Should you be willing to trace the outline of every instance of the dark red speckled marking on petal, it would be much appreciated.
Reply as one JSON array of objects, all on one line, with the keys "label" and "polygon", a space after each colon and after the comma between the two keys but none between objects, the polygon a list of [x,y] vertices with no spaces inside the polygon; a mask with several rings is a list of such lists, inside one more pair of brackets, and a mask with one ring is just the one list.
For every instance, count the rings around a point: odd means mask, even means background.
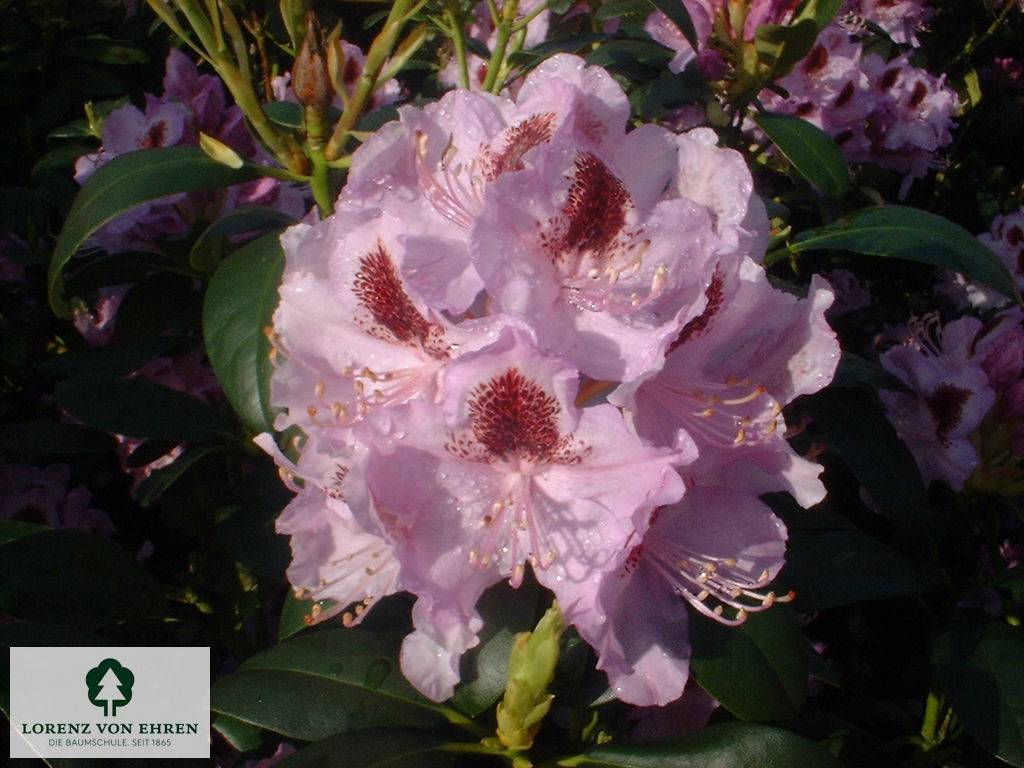
[{"label": "dark red speckled marking on petal", "polygon": [[557,115],[553,112],[535,114],[511,127],[504,133],[502,150],[496,154],[489,154],[487,158],[487,167],[484,173],[486,179],[491,182],[507,171],[523,170],[522,158],[529,150],[541,144],[549,142],[553,138]]},{"label": "dark red speckled marking on petal", "polygon": [[717,266],[711,280],[705,292],[707,303],[701,314],[687,322],[674,342],[669,347],[669,353],[690,340],[698,337],[706,330],[714,316],[720,309],[723,302],[724,278]]},{"label": "dark red speckled marking on petal", "polygon": [[622,183],[601,160],[591,153],[585,152],[577,156],[572,183],[569,190],[567,203],[563,211],[566,227],[560,241],[554,244],[556,252],[575,251],[588,251],[600,252],[612,244],[625,225],[627,213],[632,203],[630,196]]},{"label": "dark red speckled marking on petal", "polygon": [[445,354],[438,342],[444,331],[440,326],[429,322],[422,316],[405,291],[396,268],[382,243],[360,260],[352,290],[360,304],[371,313],[378,327],[370,329],[373,334],[380,336],[380,331],[385,330],[398,342],[408,344],[418,344],[434,357],[441,357]]},{"label": "dark red speckled marking on petal", "polygon": [[973,393],[970,389],[960,387],[950,384],[941,384],[924,400],[937,422],[937,435],[942,441],[946,441],[950,432],[959,424],[962,418],[964,405]]},{"label": "dark red speckled marking on petal", "polygon": [[146,149],[162,147],[166,138],[167,126],[166,122],[162,120],[156,122],[149,127],[146,132],[140,139],[138,143],[141,149]]},{"label": "dark red speckled marking on petal", "polygon": [[557,400],[534,381],[527,378],[517,369],[511,368],[475,388],[469,397],[469,414],[475,439],[494,457],[500,459],[516,456],[533,459],[552,459],[560,447],[561,441],[556,421],[560,409]]},{"label": "dark red speckled marking on petal", "polygon": [[829,57],[828,51],[822,43],[814,46],[801,65],[805,73],[812,74],[821,70],[827,64]]}]

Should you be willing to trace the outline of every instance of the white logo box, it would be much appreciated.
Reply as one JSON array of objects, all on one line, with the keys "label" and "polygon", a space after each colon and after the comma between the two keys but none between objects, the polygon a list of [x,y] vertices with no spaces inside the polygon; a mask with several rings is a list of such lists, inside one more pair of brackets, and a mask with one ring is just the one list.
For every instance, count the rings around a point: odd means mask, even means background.
[{"label": "white logo box", "polygon": [[206,758],[210,756],[210,649],[206,647],[11,647],[10,652],[10,758],[133,757]]}]

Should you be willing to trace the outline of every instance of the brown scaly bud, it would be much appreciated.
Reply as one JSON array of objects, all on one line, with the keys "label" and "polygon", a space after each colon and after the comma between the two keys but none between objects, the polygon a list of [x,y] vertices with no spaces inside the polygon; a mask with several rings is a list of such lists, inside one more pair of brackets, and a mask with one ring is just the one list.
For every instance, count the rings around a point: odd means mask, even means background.
[{"label": "brown scaly bud", "polygon": [[306,18],[306,36],[295,60],[292,75],[292,84],[298,102],[305,107],[312,107],[318,110],[325,110],[330,104],[334,94],[333,88],[328,74],[323,33],[316,15],[310,10]]}]

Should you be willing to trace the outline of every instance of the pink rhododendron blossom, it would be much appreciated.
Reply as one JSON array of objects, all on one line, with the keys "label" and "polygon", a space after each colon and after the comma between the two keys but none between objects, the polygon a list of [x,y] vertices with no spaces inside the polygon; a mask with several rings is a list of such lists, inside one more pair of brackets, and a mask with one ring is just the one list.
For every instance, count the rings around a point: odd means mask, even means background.
[{"label": "pink rhododendron blossom", "polygon": [[[572,403],[578,372],[562,358],[541,354],[521,332],[508,328],[494,345],[454,360],[447,373],[441,408],[414,404],[398,433],[383,437],[373,451],[367,477],[371,497],[395,538],[404,588],[420,597],[413,617],[417,632],[403,647],[403,671],[428,697],[448,698],[458,677],[458,654],[475,644],[480,621],[473,607],[485,588],[504,578],[518,586],[529,563],[539,582],[554,592],[569,623],[590,611],[598,576],[619,564],[628,542],[642,531],[652,508],[679,498],[683,484],[670,466],[682,458],[677,452],[645,447],[628,429],[618,410],[607,404],[578,410]],[[401,479],[395,476],[395,466],[402,467]]]},{"label": "pink rhododendron blossom", "polygon": [[114,339],[116,315],[124,296],[130,287],[126,285],[108,286],[99,289],[97,299],[91,307],[77,308],[73,311],[72,321],[75,327],[89,346],[104,346],[110,344]]},{"label": "pink rhododendron blossom", "polygon": [[941,480],[958,491],[980,461],[968,438],[978,427],[995,400],[995,395],[975,348],[975,340],[981,330],[981,321],[967,317],[939,327],[937,318],[932,317],[918,323],[904,345],[892,348],[881,356],[881,364],[911,389],[914,394],[882,390],[880,394],[891,421],[912,452],[925,481]]},{"label": "pink rhododendron blossom", "polygon": [[733,3],[728,0],[677,0],[684,5],[691,19],[701,51],[695,52],[680,30],[666,15],[659,11],[649,16],[645,24],[645,29],[653,38],[677,53],[668,66],[672,72],[681,72],[691,60],[709,52],[704,47],[717,29],[726,33],[731,41],[753,41],[758,26],[765,24],[786,24],[791,19],[793,11],[799,3],[795,0],[752,0],[748,3]]},{"label": "pink rhododendron blossom", "polygon": [[35,523],[57,528],[77,530],[102,536],[109,536],[115,529],[106,512],[90,507],[91,495],[85,486],[79,485],[69,490],[68,486],[71,476],[71,468],[65,464],[53,464],[43,467],[17,463],[8,463],[0,458],[0,519]]},{"label": "pink rhododendron blossom", "polygon": [[786,532],[784,526],[754,494],[712,485],[697,485],[688,489],[681,502],[658,509],[643,540],[635,546],[619,569],[602,580],[596,607],[576,628],[598,653],[598,667],[607,671],[611,685],[619,699],[642,706],[661,706],[680,697],[688,679],[689,660],[688,617],[681,601],[716,620],[738,625],[748,612],[765,609],[781,598],[762,589],[772,581],[784,562]]},{"label": "pink rhododendron blossom", "polygon": [[672,738],[699,731],[706,727],[711,717],[721,704],[695,683],[691,681],[679,698],[667,705],[659,707],[635,707],[629,718],[635,722],[633,737],[639,739]]},{"label": "pink rhododendron blossom", "polygon": [[839,22],[852,31],[859,31],[869,23],[881,29],[895,42],[919,47],[918,33],[927,29],[927,23],[935,13],[923,0],[848,0],[838,14]]},{"label": "pink rhododendron blossom", "polygon": [[[199,144],[200,131],[219,140],[244,157],[266,163],[269,159],[248,131],[244,114],[238,106],[227,106],[222,83],[216,76],[201,74],[183,52],[173,48],[167,58],[163,97],[147,94],[144,111],[130,104],[114,110],[104,122],[101,150],[79,157],[75,167],[75,179],[83,185],[98,168],[118,155],[143,149]],[[241,205],[262,205],[272,207],[297,218],[306,210],[301,193],[294,185],[267,178],[263,178],[223,190],[182,193],[144,202],[108,222],[93,235],[94,242],[109,253],[140,251],[159,251],[159,240],[179,238],[188,233],[199,218],[213,219]]]},{"label": "pink rhododendron blossom", "polygon": [[[458,682],[461,655],[477,644],[482,622],[475,605],[485,589],[503,579],[518,587],[528,569],[557,598],[565,619],[593,644],[625,701],[661,704],[679,697],[687,678],[685,603],[730,623],[775,599],[759,591],[781,567],[786,532],[755,495],[782,489],[806,506],[822,499],[818,466],[796,455],[784,440],[780,406],[829,382],[839,353],[824,318],[832,292],[818,279],[805,300],[773,289],[759,264],[767,242],[768,220],[740,154],[717,147],[715,134],[705,128],[678,135],[653,125],[628,129],[629,101],[608,73],[562,54],[539,65],[512,99],[458,89],[422,109],[406,107],[357,151],[334,216],[295,226],[281,237],[286,261],[274,323],[272,401],[283,409],[274,426],[303,431],[286,457],[267,434],[259,438],[298,495],[277,523],[292,538],[291,582],[321,603],[319,619],[357,605],[344,621],[352,624],[379,596],[400,589],[414,594],[413,627],[401,650],[402,671],[427,697],[447,699]],[[655,559],[622,601],[619,577],[641,553],[690,547],[695,565],[665,579]],[[707,590],[673,591],[716,563],[722,568]],[[650,622],[640,631],[626,604],[648,602]],[[731,611],[716,612],[710,594]],[[686,486],[699,500],[687,507]]]},{"label": "pink rhododendron blossom", "polygon": [[933,165],[936,152],[950,143],[954,116],[958,110],[956,93],[945,84],[945,76],[935,76],[911,64],[907,53],[887,61],[875,53],[863,54],[863,42],[854,39],[836,24],[823,31],[809,54],[787,75],[778,81],[789,96],[766,90],[762,95],[765,107],[771,110],[795,115],[808,120],[832,135],[850,162],[871,162],[905,175],[899,197],[904,197],[914,179],[924,176]]}]

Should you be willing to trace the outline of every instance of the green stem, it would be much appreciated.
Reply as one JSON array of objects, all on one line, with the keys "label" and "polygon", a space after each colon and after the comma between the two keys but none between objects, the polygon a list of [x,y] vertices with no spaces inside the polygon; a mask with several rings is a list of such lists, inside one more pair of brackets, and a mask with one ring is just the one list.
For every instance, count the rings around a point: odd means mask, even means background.
[{"label": "green stem", "polygon": [[929,693],[927,698],[925,711],[921,729],[921,737],[924,741],[926,750],[938,744],[938,735],[939,719],[943,706],[943,696],[933,689]]},{"label": "green stem", "polygon": [[470,89],[470,84],[465,33],[460,15],[456,15],[449,7],[445,12],[451,26],[450,32],[459,73],[460,86],[465,89]]},{"label": "green stem", "polygon": [[355,92],[343,111],[326,147],[326,156],[329,161],[337,160],[342,154],[350,132],[362,114],[371,97],[376,86],[379,74],[395,47],[399,35],[405,23],[423,4],[414,0],[395,0],[381,31],[373,41],[367,54],[362,75]]},{"label": "green stem", "polygon": [[506,49],[513,30],[513,24],[519,0],[506,0],[501,9],[501,17],[498,26],[496,44],[489,63],[485,79],[482,86],[483,90],[493,93],[498,93],[504,82],[498,78],[500,72],[504,69]]},{"label": "green stem", "polygon": [[973,36],[959,53],[950,61],[944,71],[948,71],[962,60],[969,58],[980,45],[993,35],[1017,4],[1011,0],[1006,0],[1003,7],[986,31],[979,36]]},{"label": "green stem", "polygon": [[514,23],[513,28],[514,31],[519,31],[525,29],[530,22],[544,11],[548,9],[550,2],[546,0],[525,16]]},{"label": "green stem", "polygon": [[319,210],[321,220],[334,213],[333,195],[329,179],[330,167],[327,162],[323,147],[315,148],[309,146],[309,156],[312,161],[313,167],[311,186],[312,193]]},{"label": "green stem", "polygon": [[311,192],[319,209],[321,219],[328,217],[334,212],[334,194],[329,179],[330,168],[325,154],[324,141],[327,130],[327,123],[324,108],[308,105],[304,109],[304,126],[307,138],[306,145],[306,153],[312,162]]},{"label": "green stem", "polygon": [[274,178],[278,180],[305,183],[311,183],[312,179],[309,175],[294,172],[284,168],[268,166],[245,161],[243,167],[253,170],[263,176]]},{"label": "green stem", "polygon": [[479,738],[486,738],[490,736],[491,732],[471,718],[451,708],[443,707],[440,711],[450,723],[466,730]]},{"label": "green stem", "polygon": [[260,139],[270,150],[282,165],[294,172],[302,172],[307,167],[307,161],[296,141],[275,128],[265,113],[261,104],[255,93],[251,80],[243,75],[242,70],[227,57],[227,51],[218,46],[217,39],[206,15],[195,0],[175,0],[182,11],[206,52],[205,57],[211,63],[231,93],[236,103],[249,120]]},{"label": "green stem", "polygon": [[447,743],[441,746],[442,751],[464,754],[473,754],[502,755],[503,751],[480,743],[458,742]]}]

